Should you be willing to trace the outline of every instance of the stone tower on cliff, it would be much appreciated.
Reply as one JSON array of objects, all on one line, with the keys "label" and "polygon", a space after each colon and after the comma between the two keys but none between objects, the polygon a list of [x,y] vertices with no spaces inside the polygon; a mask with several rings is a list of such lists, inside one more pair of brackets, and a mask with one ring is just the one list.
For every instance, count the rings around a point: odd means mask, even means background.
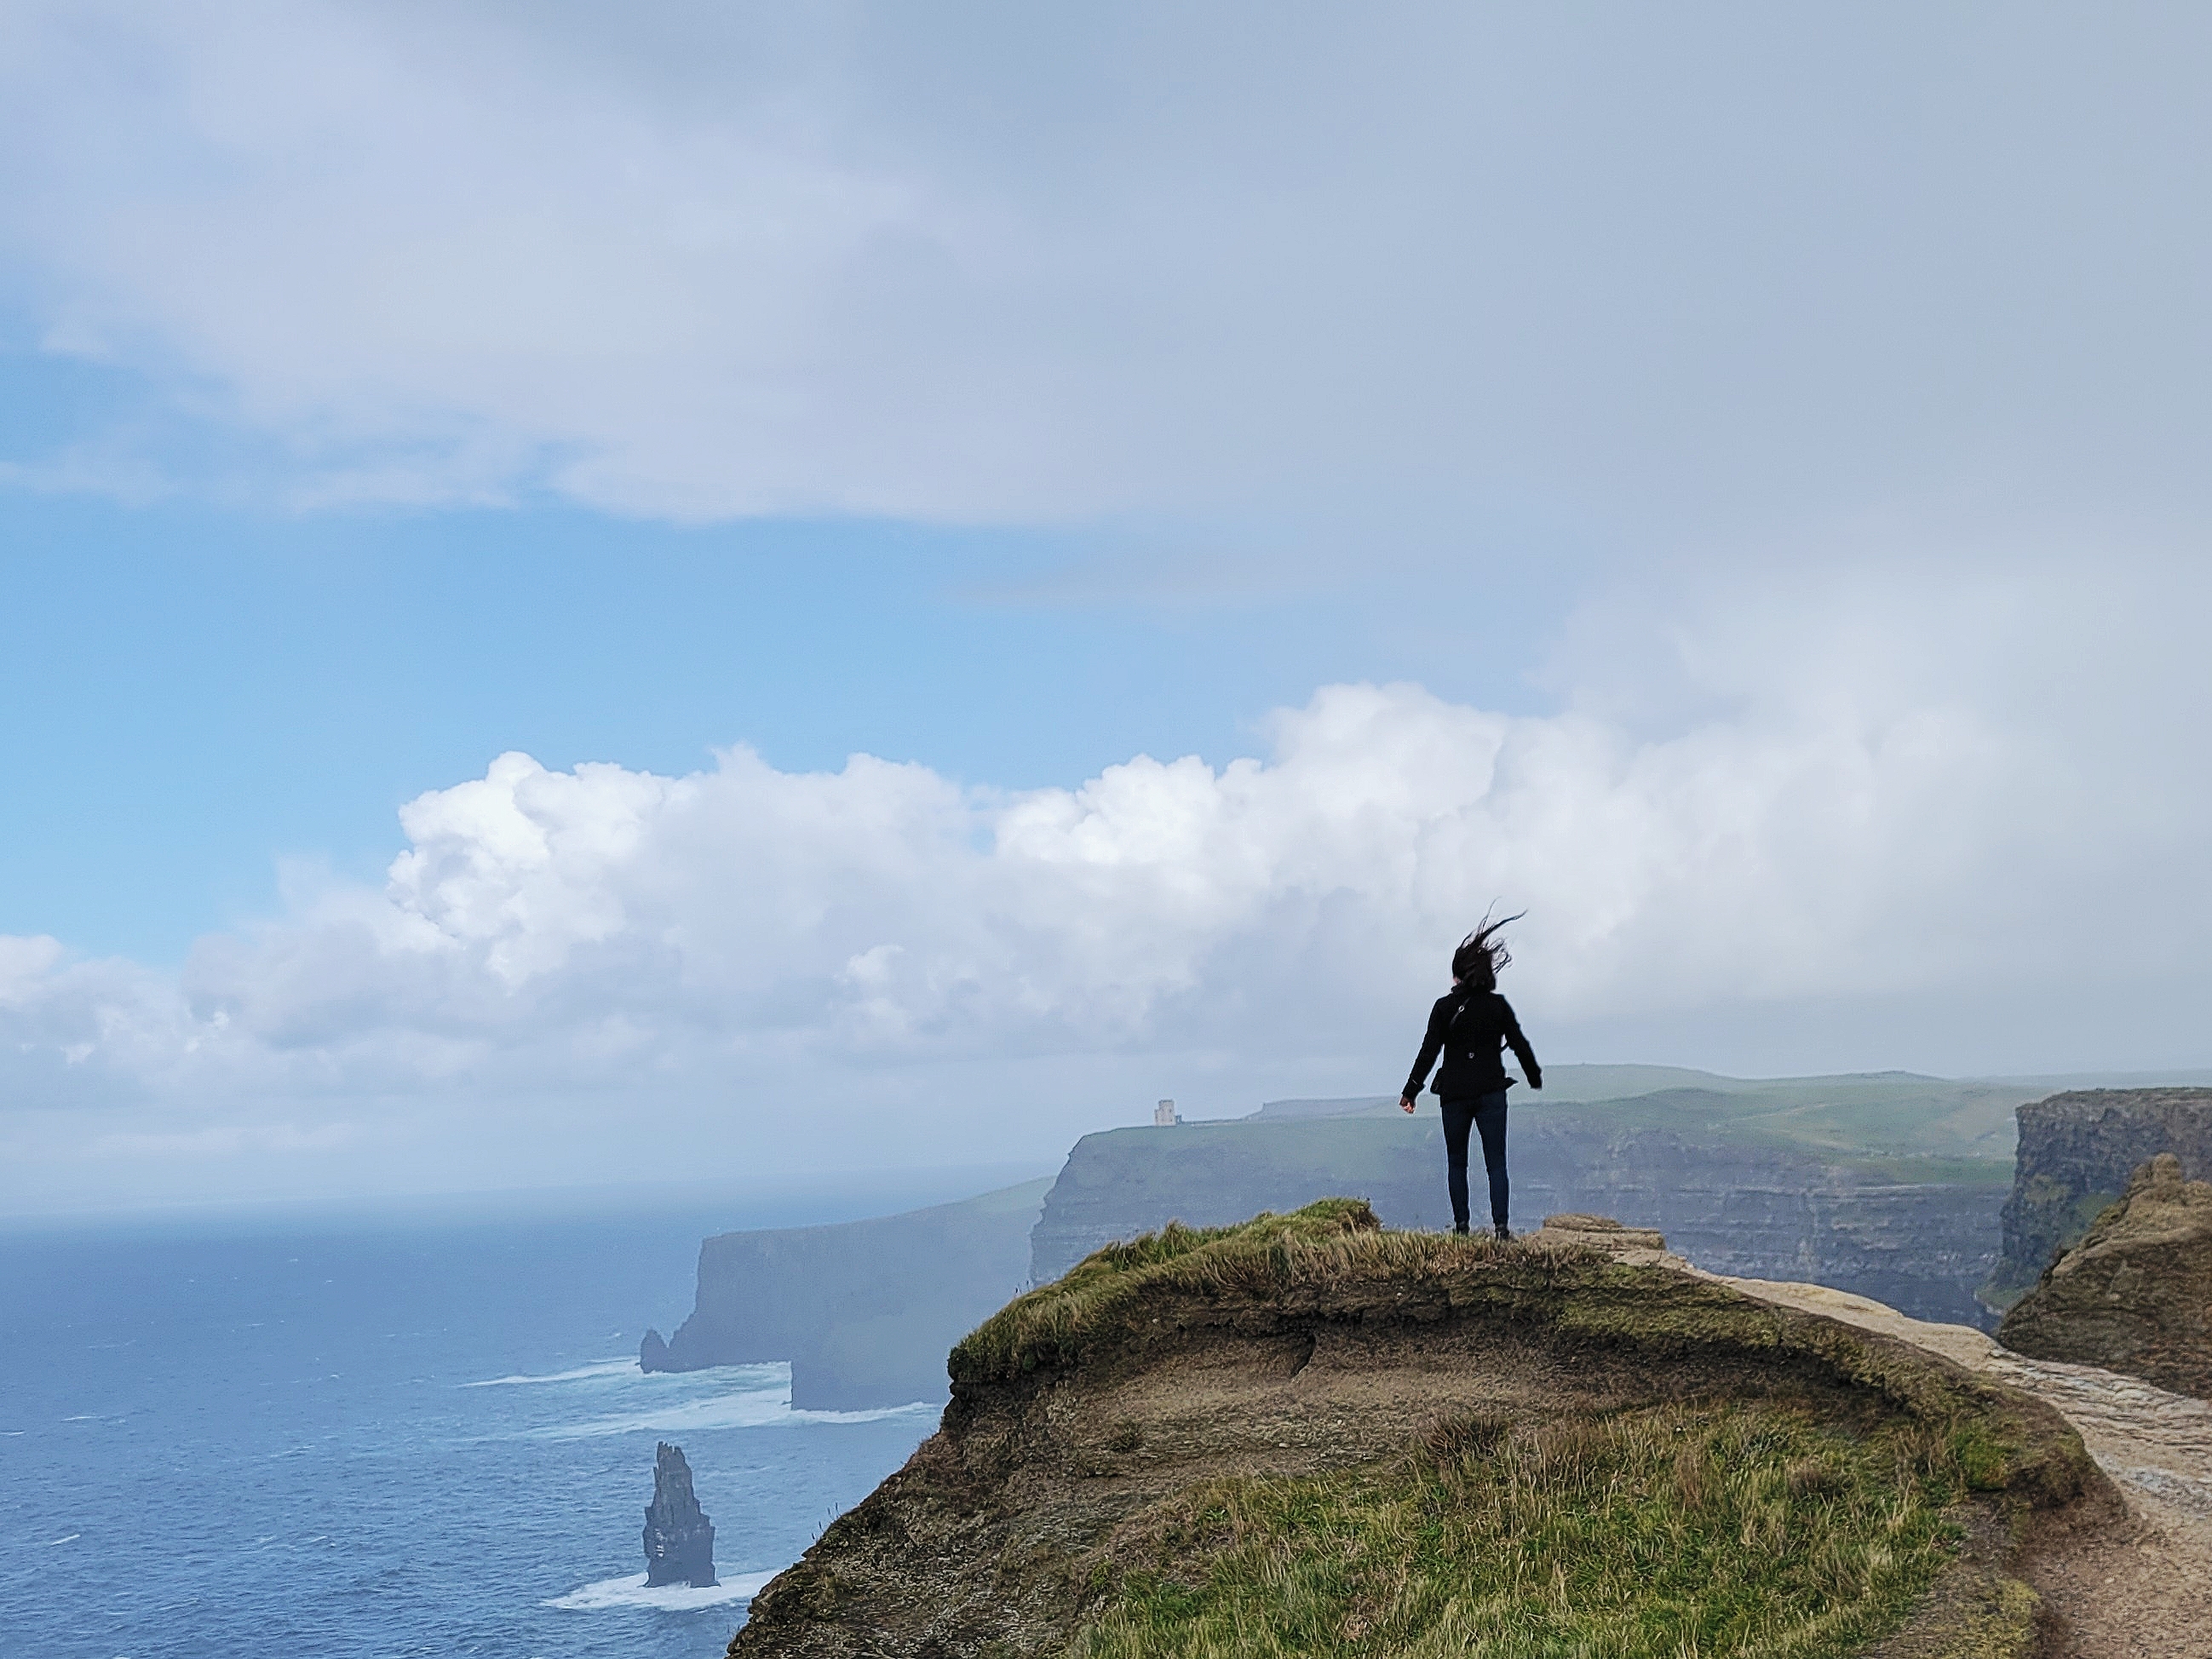
[{"label": "stone tower on cliff", "polygon": [[694,1495],[690,1469],[679,1447],[662,1442],[657,1447],[653,1498],[646,1511],[643,1542],[647,1565],[647,1583],[649,1587],[683,1583],[702,1588],[717,1584],[713,1559],[714,1528]]}]

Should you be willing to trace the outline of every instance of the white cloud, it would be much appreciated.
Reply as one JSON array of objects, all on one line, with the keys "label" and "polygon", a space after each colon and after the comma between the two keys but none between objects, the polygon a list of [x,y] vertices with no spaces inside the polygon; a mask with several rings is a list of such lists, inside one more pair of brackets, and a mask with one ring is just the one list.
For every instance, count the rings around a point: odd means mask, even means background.
[{"label": "white cloud", "polygon": [[[1136,757],[1072,790],[1000,793],[864,756],[832,775],[781,774],[742,747],[687,778],[509,757],[409,805],[386,881],[304,891],[283,917],[203,940],[180,975],[0,939],[0,1197],[582,1179],[696,1156],[781,1165],[1035,1150],[1165,1091],[1229,1109],[1276,1094],[1389,1087],[1444,949],[1493,896],[1529,909],[1511,982],[1540,1038],[1580,1054],[1765,1068],[1893,1064],[1980,1070],[2197,1060],[2207,970],[2204,577],[2138,550],[2203,545],[2208,200],[2190,171],[2211,139],[2201,15],[1895,7],[1837,15],[1688,6],[1590,21],[1565,9],[815,7],[22,0],[0,6],[0,293],[45,351],[145,376],[171,410],[0,460],[0,485],[158,494],[183,428],[196,486],[306,501],[500,500],[533,490],[664,517],[812,511],[1028,522],[1121,513],[1154,525],[1193,592],[1227,566],[1280,581],[1286,545],[1346,576],[1419,570],[1407,633],[1481,641],[1484,594],[1554,549],[1696,551],[1691,597],[1656,575],[1593,603],[1558,654],[1554,713],[1513,717],[1402,686],[1329,686],[1230,766]],[[1977,557],[1869,563],[1858,549],[1971,545]]]},{"label": "white cloud", "polygon": [[[206,0],[161,7],[21,0],[1,15],[0,242],[11,292],[50,350],[144,371],[194,414],[264,440],[269,486],[296,501],[487,499],[539,486],[615,509],[688,517],[787,511],[1021,520],[1109,512],[1399,510],[1498,537],[1663,542],[1909,500],[2008,510],[2080,503],[2203,519],[2200,288],[2212,237],[2190,161],[2212,136],[2194,76],[2206,22],[2184,13],[1898,8],[1835,15],[1687,6],[1592,21],[1560,9],[971,7],[421,4],[402,0]],[[58,479],[104,469],[142,489],[148,459],[97,445],[21,473]]]},{"label": "white cloud", "polygon": [[[1334,685],[1273,718],[1265,758],[1127,762],[1073,789],[998,793],[862,756],[836,774],[783,774],[740,747],[708,771],[673,780],[599,764],[557,774],[519,754],[404,808],[407,843],[380,890],[329,887],[258,931],[205,939],[176,985],[125,963],[71,963],[50,939],[0,945],[0,1068],[21,1122],[106,1115],[40,1155],[82,1180],[131,1149],[331,1159],[362,1180],[572,1178],[662,1167],[673,1152],[775,1168],[1052,1149],[1164,1091],[1229,1110],[1274,1094],[1391,1087],[1450,945],[1494,897],[1527,911],[1508,988],[1553,1057],[1664,1058],[1727,1067],[1909,1065],[1989,1072],[2200,1061],[2212,895],[2201,867],[2212,801],[2199,720],[2212,674],[2191,636],[2204,583],[2186,570],[2113,566],[2007,574],[1896,568],[1883,580],[1714,589],[1663,618],[1639,604],[1643,636],[1674,639],[1673,684],[1650,662],[1611,684],[1601,617],[1563,666],[1579,689],[1562,713],[1525,718],[1450,704],[1413,685]],[[1646,730],[1618,712],[1631,684],[1688,713]]]}]

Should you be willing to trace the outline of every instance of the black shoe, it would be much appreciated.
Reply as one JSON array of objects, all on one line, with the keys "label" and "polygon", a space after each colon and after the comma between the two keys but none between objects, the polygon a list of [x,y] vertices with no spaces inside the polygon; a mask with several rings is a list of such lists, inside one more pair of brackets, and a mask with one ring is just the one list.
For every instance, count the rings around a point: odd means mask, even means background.
[{"label": "black shoe", "polygon": [[1514,1242],[1515,1236],[1508,1225],[1499,1224],[1494,1228],[1494,1237],[1498,1242]]},{"label": "black shoe", "polygon": [[1456,1223],[1452,1229],[1454,1235],[1464,1237],[1469,1233],[1469,1228],[1466,1223]]}]

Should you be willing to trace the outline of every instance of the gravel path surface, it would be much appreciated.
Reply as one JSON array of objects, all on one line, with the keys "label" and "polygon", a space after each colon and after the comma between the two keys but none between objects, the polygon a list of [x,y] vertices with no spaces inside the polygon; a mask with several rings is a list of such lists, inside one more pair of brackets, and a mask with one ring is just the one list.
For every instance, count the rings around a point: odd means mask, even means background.
[{"label": "gravel path surface", "polygon": [[1729,1279],[1725,1281],[1747,1293],[1897,1337],[2031,1393],[2050,1403],[2070,1421],[2125,1500],[2126,1516],[2054,1540],[2027,1566],[2026,1576],[2057,1616],[2061,1653],[2073,1659],[2212,1659],[2212,1403],[2164,1392],[2143,1382],[2091,1366],[2033,1359],[2007,1352],[1978,1329],[1915,1321],[1883,1304],[1815,1285]]}]

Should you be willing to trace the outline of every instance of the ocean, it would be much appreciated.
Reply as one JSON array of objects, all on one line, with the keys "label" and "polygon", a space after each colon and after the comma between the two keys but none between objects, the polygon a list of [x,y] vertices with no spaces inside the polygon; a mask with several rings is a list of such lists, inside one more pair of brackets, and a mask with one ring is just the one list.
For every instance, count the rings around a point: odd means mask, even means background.
[{"label": "ocean", "polygon": [[[859,1200],[789,1199],[621,1212],[29,1228],[0,1231],[0,1655],[10,1659],[291,1659],[481,1654],[508,1659],[714,1659],[744,1618],[748,1597],[933,1431],[934,1405],[855,1413],[794,1412],[781,1365],[647,1376],[634,1358],[645,1325],[669,1332],[689,1310],[698,1241],[709,1232],[881,1213],[1002,1182],[996,1172]],[[682,1445],[715,1531],[720,1589],[645,1589],[641,1534],[658,1440]]]}]

